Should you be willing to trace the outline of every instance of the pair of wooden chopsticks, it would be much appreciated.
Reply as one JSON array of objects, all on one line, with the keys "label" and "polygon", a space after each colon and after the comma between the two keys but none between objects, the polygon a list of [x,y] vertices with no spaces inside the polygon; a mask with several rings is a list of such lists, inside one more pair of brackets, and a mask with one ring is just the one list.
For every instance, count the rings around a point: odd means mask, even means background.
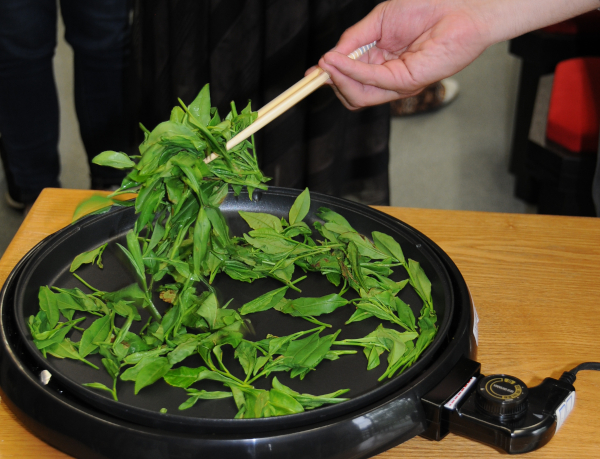
[{"label": "pair of wooden chopsticks", "polygon": [[[313,92],[321,86],[329,79],[329,75],[322,68],[317,68],[312,72],[287,90],[258,110],[258,118],[249,126],[227,142],[226,149],[229,150],[234,147],[269,123]],[[377,42],[374,42],[357,49],[347,57],[355,59],[361,56],[374,46]]]}]

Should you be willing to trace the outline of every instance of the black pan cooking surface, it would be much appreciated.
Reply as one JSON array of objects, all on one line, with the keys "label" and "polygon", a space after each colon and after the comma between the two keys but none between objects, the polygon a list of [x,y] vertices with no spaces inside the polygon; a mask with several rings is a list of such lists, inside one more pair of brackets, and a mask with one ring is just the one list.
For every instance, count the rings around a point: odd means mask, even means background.
[{"label": "black pan cooking surface", "polygon": [[[96,370],[77,361],[50,357],[45,360],[33,343],[26,323],[29,317],[38,311],[38,289],[43,285],[87,289],[68,272],[73,257],[107,242],[111,242],[103,256],[104,270],[87,265],[76,272],[92,285],[101,290],[114,291],[136,281],[127,261],[116,246],[116,241],[124,244],[125,234],[133,225],[136,218],[132,208],[122,208],[103,215],[89,217],[56,233],[41,244],[25,267],[16,287],[14,316],[20,334],[32,357],[75,396],[110,415],[143,425],[176,431],[203,432],[257,432],[291,428],[341,416],[377,401],[406,385],[427,367],[435,355],[445,344],[454,306],[454,291],[446,268],[431,246],[431,241],[409,226],[376,210],[349,201],[311,193],[311,210],[305,220],[312,228],[319,207],[327,207],[343,215],[358,232],[367,235],[376,230],[393,236],[401,245],[406,257],[419,261],[432,283],[432,296],[438,319],[438,336],[415,365],[405,372],[381,383],[376,380],[386,369],[385,358],[377,369],[367,372],[365,357],[361,350],[355,355],[342,356],[338,361],[325,361],[302,381],[289,378],[288,373],[273,374],[284,384],[299,392],[317,394],[329,393],[342,388],[349,388],[350,401],[294,415],[264,419],[234,420],[237,409],[232,399],[201,401],[189,410],[180,411],[176,408],[188,398],[184,390],[169,386],[162,380],[134,395],[133,383],[120,381],[117,386],[119,401],[115,402],[109,394],[84,387],[81,383],[100,382],[111,387],[112,381],[101,365],[99,354],[87,358],[102,369]],[[233,234],[238,236],[249,229],[237,211],[266,212],[285,218],[299,191],[272,187],[266,192],[255,191],[252,202],[245,191],[236,198],[231,192],[221,207]],[[251,284],[232,280],[226,274],[219,274],[214,284],[223,303],[233,298],[230,308],[237,308],[246,302],[281,285],[273,279],[260,279]],[[316,327],[309,322],[272,311],[249,315],[253,330],[248,339],[261,340],[269,333],[281,336]],[[375,329],[381,321],[370,319],[347,326],[342,325],[354,311],[349,305],[319,319],[333,326],[321,336],[343,329],[338,339],[363,337]],[[307,279],[299,283],[301,294],[289,290],[287,296],[321,296],[338,291],[319,273],[310,273]],[[406,287],[400,295],[418,317],[422,302],[411,287]],[[231,372],[242,377],[242,371],[230,351],[224,362]],[[209,390],[224,390],[220,382],[204,381],[193,386]],[[256,381],[256,388],[270,389],[272,377]],[[203,365],[201,359],[187,358],[182,364],[191,367]],[[168,306],[155,296],[155,303],[162,313]],[[148,317],[141,311],[142,319],[132,331],[137,332]],[[395,280],[407,278],[406,273],[398,269]],[[77,341],[81,336],[74,330],[72,339]],[[162,408],[167,408],[166,414],[159,413]]]}]

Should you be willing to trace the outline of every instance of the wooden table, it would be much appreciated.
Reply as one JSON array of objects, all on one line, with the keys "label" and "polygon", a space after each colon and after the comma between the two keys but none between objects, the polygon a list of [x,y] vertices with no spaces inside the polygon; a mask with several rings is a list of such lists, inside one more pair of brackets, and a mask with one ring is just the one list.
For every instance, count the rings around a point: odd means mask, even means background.
[{"label": "wooden table", "polygon": [[[471,290],[480,319],[478,359],[482,364],[482,374],[507,373],[518,377],[531,387],[538,384],[547,376],[557,378],[580,363],[600,359],[600,219],[397,208],[379,208],[419,229],[443,248],[457,264]],[[566,423],[548,445],[527,455],[531,458],[568,458],[599,457],[598,436],[600,432],[600,372],[583,371],[576,380],[577,404]],[[0,285],[23,255],[41,239],[70,223],[74,207],[91,193],[87,191],[48,189],[43,192],[0,261]],[[383,458],[459,457],[466,458],[490,457],[502,454],[489,447],[451,434],[441,442],[432,442],[418,437],[378,456]],[[5,404],[0,403],[0,458],[62,458],[67,456],[44,443],[27,431]]]}]

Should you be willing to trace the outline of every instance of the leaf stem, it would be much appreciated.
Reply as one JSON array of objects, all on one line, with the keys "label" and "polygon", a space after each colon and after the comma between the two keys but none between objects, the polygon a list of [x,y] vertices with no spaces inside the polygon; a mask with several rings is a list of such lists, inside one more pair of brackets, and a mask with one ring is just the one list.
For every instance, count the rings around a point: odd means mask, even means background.
[{"label": "leaf stem", "polygon": [[314,316],[302,316],[302,318],[308,321],[317,325],[324,326],[322,327],[332,328],[332,325],[321,322],[313,317]]},{"label": "leaf stem", "polygon": [[148,292],[146,292],[146,297],[145,306],[148,310],[151,316],[158,322],[162,321],[162,317],[154,305],[152,301],[149,297]]},{"label": "leaf stem", "polygon": [[118,401],[118,399],[116,391],[117,377],[113,378],[113,388],[112,392],[113,398],[115,401]]},{"label": "leaf stem", "polygon": [[95,292],[101,292],[101,291],[93,287],[88,283],[84,280],[78,275],[76,273],[72,273],[74,277],[75,277],[88,288]]},{"label": "leaf stem", "polygon": [[97,370],[99,370],[99,367],[83,358],[82,358],[79,360],[86,364]]}]

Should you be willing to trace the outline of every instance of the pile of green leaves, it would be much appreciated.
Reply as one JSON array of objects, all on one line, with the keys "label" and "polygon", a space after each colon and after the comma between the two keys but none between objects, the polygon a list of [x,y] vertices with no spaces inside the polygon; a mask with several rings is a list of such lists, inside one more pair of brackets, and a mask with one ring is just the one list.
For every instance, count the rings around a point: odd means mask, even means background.
[{"label": "pile of green leaves", "polygon": [[[437,329],[429,281],[419,263],[404,257],[400,245],[389,235],[373,231],[370,239],[358,233],[343,216],[322,207],[312,229],[305,221],[311,204],[308,189],[300,194],[290,209],[287,219],[264,213],[238,212],[252,230],[240,237],[232,236],[219,208],[231,186],[237,196],[245,185],[250,199],[255,188],[266,189],[267,178],[259,171],[253,139],[226,151],[224,143],[256,119],[248,106],[238,114],[234,105],[223,121],[211,106],[207,84],[190,106],[174,107],[170,120],[147,132],[138,157],[111,151],[102,153],[93,160],[97,164],[130,170],[116,194],[136,191],[135,209],[138,216],[134,228],[127,233],[125,245],[117,244],[132,266],[138,281],[115,292],[103,292],[90,285],[75,272],[83,264],[95,264],[101,269],[104,245],[74,258],[70,271],[92,292],[43,286],[39,290],[40,311],[28,321],[35,345],[46,356],[75,359],[96,368],[86,357],[98,353],[103,366],[113,380],[112,388],[96,382],[85,385],[109,392],[117,401],[117,381],[133,381],[135,393],[161,379],[187,392],[189,398],[178,409],[188,409],[199,400],[232,397],[238,409],[237,418],[252,418],[291,414],[346,400],[339,397],[349,389],[319,396],[298,393],[272,377],[272,390],[255,389],[253,382],[277,372],[288,372],[291,378],[303,378],[324,360],[336,360],[345,354],[357,353],[347,346],[362,347],[370,370],[380,365],[380,356],[387,351],[387,369],[381,378],[391,377],[409,367],[432,341]],[[245,304],[237,311],[219,303],[211,283],[219,272],[246,283],[270,276],[283,285]],[[270,335],[259,341],[247,341],[247,316],[271,309],[314,323],[319,327],[285,336]],[[332,326],[319,320],[341,307],[356,307],[347,324],[374,317],[383,322],[373,332],[360,339],[336,340],[340,332],[322,334]],[[285,298],[289,289],[300,291],[298,285],[310,271],[323,274],[339,292],[321,297]],[[397,294],[409,284],[424,302],[418,320]],[[223,352],[231,348],[246,377],[236,378],[223,363]],[[204,380],[221,382],[227,391],[208,391],[191,386]],[[131,332],[132,323],[141,321],[140,308],[145,308],[150,316],[138,333]],[[406,269],[409,278],[398,283],[390,278],[395,267]],[[155,290],[169,306],[163,316],[152,300]],[[190,356],[200,355],[204,365],[192,369],[182,364]],[[81,339],[73,342],[68,335],[73,329],[81,331]],[[354,300],[343,297],[349,289],[355,291]]]}]

